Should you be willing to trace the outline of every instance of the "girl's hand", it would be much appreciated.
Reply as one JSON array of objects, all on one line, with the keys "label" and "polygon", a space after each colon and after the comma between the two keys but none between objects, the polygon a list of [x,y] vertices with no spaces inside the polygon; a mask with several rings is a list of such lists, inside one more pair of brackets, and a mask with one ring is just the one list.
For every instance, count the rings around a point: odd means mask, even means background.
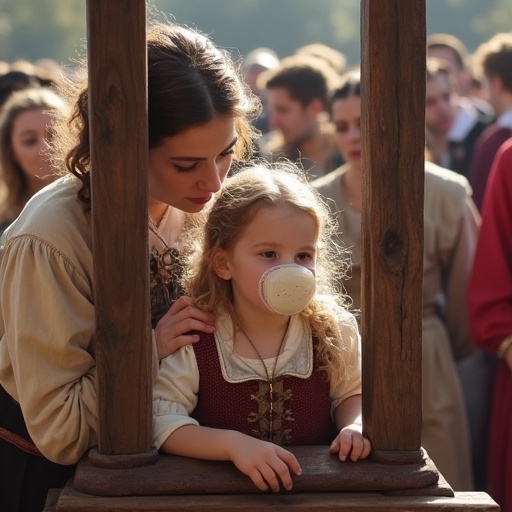
[{"label": "girl's hand", "polygon": [[207,333],[211,333],[215,330],[214,323],[214,318],[209,314],[196,307],[190,297],[182,296],[173,304],[165,315],[160,319],[155,328],[155,335],[158,358],[160,360],[175,352],[183,346],[197,342],[200,337],[196,334],[190,334],[190,331],[199,331]]},{"label": "girl's hand", "polygon": [[339,458],[343,463],[348,458],[353,461],[366,458],[369,454],[371,450],[371,441],[362,435],[362,427],[360,424],[354,423],[343,428],[330,446],[330,453],[339,453]]},{"label": "girl's hand", "polygon": [[267,491],[270,489],[274,492],[279,492],[281,483],[284,489],[291,490],[293,485],[290,473],[290,469],[296,475],[301,475],[301,470],[300,465],[294,455],[290,452],[272,443],[256,439],[246,435],[242,435],[239,442],[233,443],[229,451],[229,458],[241,472],[250,477],[254,484],[262,491]]}]

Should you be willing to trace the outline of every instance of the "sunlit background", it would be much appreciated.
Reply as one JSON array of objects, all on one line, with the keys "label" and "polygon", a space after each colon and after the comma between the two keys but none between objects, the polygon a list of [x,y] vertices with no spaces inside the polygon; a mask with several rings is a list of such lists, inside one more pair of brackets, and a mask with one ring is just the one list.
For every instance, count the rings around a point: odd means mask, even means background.
[{"label": "sunlit background", "polygon": [[[147,5],[152,19],[166,17],[196,27],[211,34],[216,44],[233,49],[234,54],[246,55],[253,48],[261,46],[270,47],[281,57],[291,54],[300,46],[313,42],[321,42],[335,47],[345,54],[350,65],[359,64],[359,0],[153,0]],[[84,53],[86,27],[85,0],[0,0],[0,60],[11,61],[21,58],[31,60],[50,58],[67,65]],[[454,34],[464,42],[470,52],[496,32],[510,31],[512,26],[512,0],[427,0],[427,33],[446,32]]]}]

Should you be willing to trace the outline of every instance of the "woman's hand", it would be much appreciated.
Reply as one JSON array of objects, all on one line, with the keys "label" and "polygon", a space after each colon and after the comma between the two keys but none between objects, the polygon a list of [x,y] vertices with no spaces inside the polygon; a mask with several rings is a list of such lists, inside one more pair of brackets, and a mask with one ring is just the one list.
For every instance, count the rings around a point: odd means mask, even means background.
[{"label": "woman's hand", "polygon": [[175,352],[183,346],[197,342],[200,337],[196,334],[187,334],[191,331],[199,331],[207,333],[211,333],[215,331],[214,322],[214,318],[209,314],[196,307],[190,297],[182,296],[173,304],[165,315],[160,319],[155,328],[155,335],[158,358],[160,360]]},{"label": "woman's hand", "polygon": [[339,459],[344,462],[348,458],[353,461],[366,458],[369,454],[371,450],[371,441],[362,435],[362,427],[360,424],[354,423],[343,428],[330,446],[330,453],[339,453]]},{"label": "woman's hand", "polygon": [[293,485],[290,470],[296,475],[301,475],[301,470],[300,465],[294,455],[290,452],[272,443],[256,439],[246,435],[242,435],[239,440],[233,443],[229,450],[229,458],[241,472],[250,477],[254,484],[262,491],[267,491],[270,489],[275,492],[279,492],[281,484],[285,490],[291,490]]}]

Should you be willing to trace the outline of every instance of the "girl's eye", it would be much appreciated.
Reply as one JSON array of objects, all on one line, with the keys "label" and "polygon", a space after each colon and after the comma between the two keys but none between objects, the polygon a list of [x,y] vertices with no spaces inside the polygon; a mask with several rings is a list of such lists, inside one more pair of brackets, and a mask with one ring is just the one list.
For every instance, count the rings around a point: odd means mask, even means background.
[{"label": "girl's eye", "polygon": [[302,262],[304,261],[308,261],[312,259],[312,257],[310,254],[306,253],[299,253],[296,257],[297,260]]},{"label": "girl's eye", "polygon": [[276,252],[274,251],[266,251],[260,254],[265,258],[270,259],[277,257]]}]

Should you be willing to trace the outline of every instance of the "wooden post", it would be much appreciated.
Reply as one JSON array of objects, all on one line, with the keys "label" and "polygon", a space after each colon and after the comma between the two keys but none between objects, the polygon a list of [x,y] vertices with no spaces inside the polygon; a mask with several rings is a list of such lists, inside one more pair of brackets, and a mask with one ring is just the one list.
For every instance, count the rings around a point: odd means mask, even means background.
[{"label": "wooden post", "polygon": [[143,454],[151,450],[151,350],[147,210],[147,105],[146,100],[147,78],[146,21],[145,0],[87,0],[90,134],[94,273],[94,296],[96,315],[96,352],[98,385],[99,437],[98,452],[91,452],[98,463],[102,455]]},{"label": "wooden post", "polygon": [[405,451],[413,458],[420,456],[421,436],[421,368],[424,164],[425,63],[425,0],[361,0],[362,80],[362,114],[361,118],[363,147],[362,278],[363,406],[363,418],[366,432],[372,440],[374,457],[393,458],[392,452]]}]

